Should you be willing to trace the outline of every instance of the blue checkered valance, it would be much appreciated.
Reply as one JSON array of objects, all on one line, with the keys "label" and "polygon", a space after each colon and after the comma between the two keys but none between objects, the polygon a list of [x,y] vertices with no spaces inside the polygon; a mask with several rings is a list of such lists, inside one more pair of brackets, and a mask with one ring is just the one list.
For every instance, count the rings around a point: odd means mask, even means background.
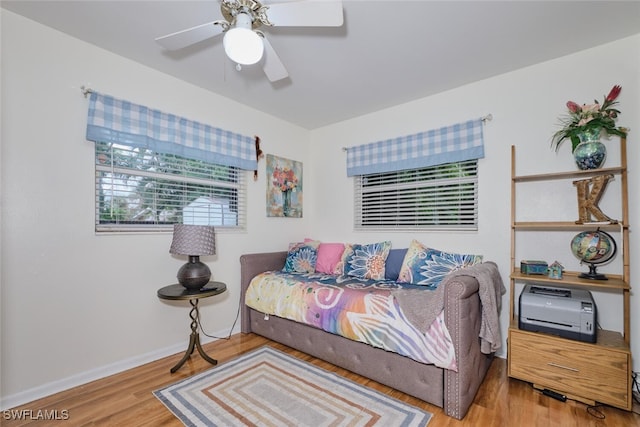
[{"label": "blue checkered valance", "polygon": [[480,158],[484,158],[483,131],[483,118],[474,120],[420,133],[348,148],[347,153],[347,175],[352,176],[395,171],[425,167]]},{"label": "blue checkered valance", "polygon": [[158,152],[180,156],[248,170],[257,170],[255,143],[253,138],[217,128],[105,95],[93,92],[90,98],[86,138],[95,142],[113,142],[152,150]]}]

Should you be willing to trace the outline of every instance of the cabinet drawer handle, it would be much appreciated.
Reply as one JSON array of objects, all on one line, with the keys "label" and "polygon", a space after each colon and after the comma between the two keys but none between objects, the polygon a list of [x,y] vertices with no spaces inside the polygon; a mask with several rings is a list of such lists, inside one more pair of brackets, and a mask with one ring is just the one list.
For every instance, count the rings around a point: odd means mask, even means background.
[{"label": "cabinet drawer handle", "polygon": [[548,365],[551,366],[575,372],[579,372],[579,370],[578,369],[565,366],[549,362]]}]

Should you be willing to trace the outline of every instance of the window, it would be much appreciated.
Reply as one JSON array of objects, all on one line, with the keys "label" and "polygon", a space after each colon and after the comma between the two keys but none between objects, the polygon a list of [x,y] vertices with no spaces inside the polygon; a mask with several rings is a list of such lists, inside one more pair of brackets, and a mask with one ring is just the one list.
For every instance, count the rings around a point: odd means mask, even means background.
[{"label": "window", "polygon": [[360,175],[355,176],[355,230],[477,230],[477,159],[415,169]]},{"label": "window", "polygon": [[91,94],[88,107],[86,139],[95,143],[95,231],[171,231],[175,223],[216,226],[220,230],[245,230],[246,191],[243,171],[257,169],[256,142],[253,138],[92,91],[86,91]]},{"label": "window", "polygon": [[171,231],[174,223],[212,225],[219,229],[243,230],[245,226],[245,196],[244,171],[236,167],[219,165],[202,160],[195,160],[172,154],[162,154],[146,149],[115,143],[95,142],[96,192],[96,231]]}]

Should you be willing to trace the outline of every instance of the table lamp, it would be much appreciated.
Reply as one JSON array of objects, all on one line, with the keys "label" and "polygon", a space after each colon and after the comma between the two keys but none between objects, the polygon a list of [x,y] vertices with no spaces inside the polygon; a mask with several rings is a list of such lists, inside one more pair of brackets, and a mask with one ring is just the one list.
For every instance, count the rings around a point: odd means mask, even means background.
[{"label": "table lamp", "polygon": [[211,276],[211,272],[207,265],[203,263],[199,260],[199,256],[210,255],[216,254],[215,241],[215,234],[213,226],[174,224],[173,238],[170,250],[170,254],[185,255],[189,256],[189,261],[180,268],[177,275],[178,282],[183,286],[189,290],[199,290],[208,283]]}]

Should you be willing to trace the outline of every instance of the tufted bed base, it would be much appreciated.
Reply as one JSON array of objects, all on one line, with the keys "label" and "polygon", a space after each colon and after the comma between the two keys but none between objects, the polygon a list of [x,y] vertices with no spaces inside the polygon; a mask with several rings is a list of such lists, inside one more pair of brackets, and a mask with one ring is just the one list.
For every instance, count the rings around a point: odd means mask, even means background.
[{"label": "tufted bed base", "polygon": [[[286,345],[386,385],[444,409],[446,414],[459,420],[465,416],[492,361],[492,356],[481,353],[478,335],[480,328],[480,305],[477,280],[467,276],[460,276],[448,283],[445,295],[445,322],[453,340],[458,363],[458,372],[451,371],[417,362],[409,358],[335,335],[309,326],[273,316],[267,316],[242,304],[241,317],[243,333],[255,333]],[[242,255],[240,259],[241,267],[241,296],[242,302],[251,279],[261,272],[282,269],[288,252],[268,253]]]}]

